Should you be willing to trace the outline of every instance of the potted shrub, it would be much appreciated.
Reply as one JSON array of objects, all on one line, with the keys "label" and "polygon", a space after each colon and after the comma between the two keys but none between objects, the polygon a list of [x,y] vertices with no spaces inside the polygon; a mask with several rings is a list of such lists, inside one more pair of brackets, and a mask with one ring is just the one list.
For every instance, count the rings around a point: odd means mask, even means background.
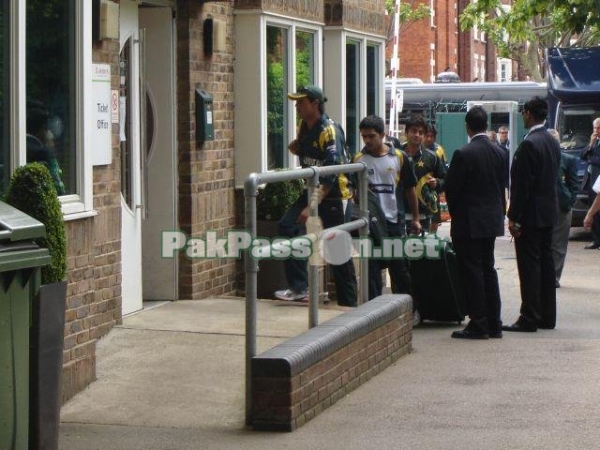
[{"label": "potted shrub", "polygon": [[304,189],[304,180],[300,179],[266,184],[259,192],[257,198],[257,220],[262,221],[273,221],[277,222],[300,195]]},{"label": "potted shrub", "polygon": [[61,379],[63,356],[65,311],[66,301],[66,235],[63,217],[55,186],[48,168],[40,163],[31,163],[17,169],[11,179],[5,201],[20,210],[44,224],[46,229],[46,236],[35,241],[41,247],[47,248],[51,257],[51,263],[41,269],[42,285],[32,304],[32,324],[30,330],[30,403],[29,449],[57,449],[61,398]]},{"label": "potted shrub", "polygon": [[[257,236],[262,237],[273,238],[278,236],[278,221],[295,201],[302,192],[304,188],[304,180],[292,180],[283,182],[269,183],[260,189],[257,198]],[[286,281],[283,263],[283,261],[267,259],[260,261],[259,266],[257,292],[258,298],[272,298],[274,291],[282,288]]]}]

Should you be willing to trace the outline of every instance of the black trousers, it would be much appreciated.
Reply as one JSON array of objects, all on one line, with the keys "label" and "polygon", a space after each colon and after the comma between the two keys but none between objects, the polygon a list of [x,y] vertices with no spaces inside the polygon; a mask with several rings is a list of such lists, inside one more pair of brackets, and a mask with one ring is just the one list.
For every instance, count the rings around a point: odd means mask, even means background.
[{"label": "black trousers", "polygon": [[[357,280],[353,261],[351,259],[340,265],[330,265],[335,283],[338,304],[346,306],[357,306]],[[306,234],[306,228],[304,224],[297,223],[297,218],[307,205],[307,191],[301,195],[279,221],[279,232],[281,236],[292,238]],[[308,287],[308,280],[307,259],[300,259],[289,258],[284,261],[284,267],[288,285],[292,289],[297,292],[305,291]],[[318,211],[324,228],[329,228],[344,223],[344,212],[342,200],[336,199],[324,199],[319,205]]]},{"label": "black trousers", "polygon": [[522,300],[519,321],[526,326],[535,328],[539,326],[554,327],[556,323],[556,303],[555,270],[551,247],[552,237],[552,226],[542,228],[524,228],[520,237],[515,239],[515,245],[520,283],[521,299]]},{"label": "black trousers", "polygon": [[495,238],[486,238],[478,239],[453,240],[453,247],[455,251],[464,294],[466,299],[467,310],[470,320],[468,327],[471,331],[484,333],[501,331],[501,303],[497,272],[496,273],[494,254]]}]

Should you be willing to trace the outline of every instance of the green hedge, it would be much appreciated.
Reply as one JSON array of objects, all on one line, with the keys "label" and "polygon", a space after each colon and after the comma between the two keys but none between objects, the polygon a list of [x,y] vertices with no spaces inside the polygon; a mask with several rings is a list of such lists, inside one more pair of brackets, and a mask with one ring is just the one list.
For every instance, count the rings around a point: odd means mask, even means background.
[{"label": "green hedge", "polygon": [[51,258],[51,263],[42,268],[42,284],[46,284],[61,281],[66,278],[66,231],[60,204],[54,183],[47,167],[40,163],[35,162],[18,168],[11,178],[5,202],[43,223],[46,229],[46,236],[35,241],[40,247],[48,248]]}]

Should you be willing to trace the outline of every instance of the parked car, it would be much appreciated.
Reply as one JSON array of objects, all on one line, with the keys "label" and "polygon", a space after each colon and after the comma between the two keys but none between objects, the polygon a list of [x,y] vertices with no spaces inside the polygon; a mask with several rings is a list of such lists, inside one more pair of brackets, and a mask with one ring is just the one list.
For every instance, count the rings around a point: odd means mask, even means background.
[{"label": "parked car", "polygon": [[461,82],[460,78],[457,73],[453,72],[442,72],[437,75],[435,79],[435,83],[459,83]]}]

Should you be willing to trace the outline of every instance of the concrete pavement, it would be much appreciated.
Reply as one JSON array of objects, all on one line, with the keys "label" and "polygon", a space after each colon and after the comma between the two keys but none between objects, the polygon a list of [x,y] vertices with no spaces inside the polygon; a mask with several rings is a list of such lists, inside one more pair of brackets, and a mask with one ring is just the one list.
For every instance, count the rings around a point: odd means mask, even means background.
[{"label": "concrete pavement", "polygon": [[[413,331],[413,351],[292,434],[256,432],[244,427],[244,299],[233,298],[165,303],[128,317],[97,344],[97,381],[62,407],[60,448],[66,450],[116,449],[139,450],[236,449],[406,449],[600,449],[600,251],[582,249],[588,236],[580,229],[573,229],[561,287],[558,291],[558,329],[523,334],[505,333],[502,340],[468,341],[450,339],[450,333],[460,326],[426,322]],[[258,343],[259,352],[307,329],[308,309],[302,306],[267,300],[259,302]],[[496,255],[503,302],[503,321],[510,324],[518,317],[519,287],[512,242],[507,237],[497,240]],[[345,310],[333,305],[320,310],[321,323]],[[446,235],[449,224],[444,224],[439,232]]]}]

